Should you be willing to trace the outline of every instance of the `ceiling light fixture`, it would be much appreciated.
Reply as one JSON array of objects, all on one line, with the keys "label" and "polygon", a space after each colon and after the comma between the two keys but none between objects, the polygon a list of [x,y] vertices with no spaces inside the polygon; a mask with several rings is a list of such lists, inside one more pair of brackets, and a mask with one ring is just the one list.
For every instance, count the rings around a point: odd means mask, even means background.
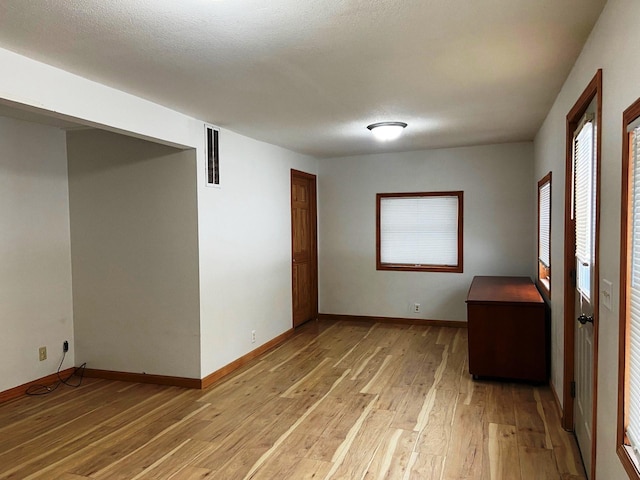
[{"label": "ceiling light fixture", "polygon": [[379,122],[367,126],[367,129],[371,130],[377,140],[382,141],[396,140],[401,134],[403,130],[407,127],[407,124],[403,122]]}]

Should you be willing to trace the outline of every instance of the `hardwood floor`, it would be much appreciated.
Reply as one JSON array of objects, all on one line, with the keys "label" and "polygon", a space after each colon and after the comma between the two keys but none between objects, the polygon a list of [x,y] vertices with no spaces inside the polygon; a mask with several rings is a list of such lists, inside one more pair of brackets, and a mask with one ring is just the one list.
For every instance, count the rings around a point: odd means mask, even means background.
[{"label": "hardwood floor", "polygon": [[502,382],[472,381],[467,370],[467,330],[454,328],[322,321],[304,325],[288,342],[258,358],[217,385],[203,391],[151,385],[86,379],[78,390],[65,387],[44,397],[25,397],[0,405],[0,479],[240,479],[524,479],[585,479],[574,437],[562,430],[550,388]]}]

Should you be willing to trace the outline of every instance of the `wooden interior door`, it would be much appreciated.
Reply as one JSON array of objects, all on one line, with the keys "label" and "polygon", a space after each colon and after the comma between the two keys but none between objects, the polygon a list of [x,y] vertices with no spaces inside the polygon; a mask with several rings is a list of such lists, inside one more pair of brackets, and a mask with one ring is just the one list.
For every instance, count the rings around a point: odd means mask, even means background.
[{"label": "wooden interior door", "polygon": [[291,211],[292,233],[292,287],[293,309],[293,326],[296,327],[307,321],[317,318],[318,312],[317,259],[317,241],[316,176],[299,171],[291,170]]}]

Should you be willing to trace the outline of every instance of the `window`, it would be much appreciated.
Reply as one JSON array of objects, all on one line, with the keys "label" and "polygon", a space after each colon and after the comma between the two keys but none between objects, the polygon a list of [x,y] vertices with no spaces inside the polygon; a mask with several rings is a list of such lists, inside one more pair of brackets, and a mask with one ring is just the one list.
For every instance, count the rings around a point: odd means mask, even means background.
[{"label": "window", "polygon": [[208,125],[205,125],[206,143],[206,160],[207,186],[220,186],[219,155],[219,130]]},{"label": "window", "polygon": [[593,115],[587,115],[582,120],[577,130],[573,140],[574,159],[573,164],[573,192],[574,206],[573,211],[575,224],[576,262],[576,288],[587,301],[591,299],[592,270],[594,254],[593,234],[595,217],[593,214],[595,205],[594,190],[594,182],[595,178],[594,171],[594,130]]},{"label": "window", "polygon": [[444,192],[377,194],[377,270],[395,270],[449,272],[461,273],[463,269],[463,191]]},{"label": "window", "polygon": [[640,197],[640,121],[640,99],[624,112],[623,118],[626,131],[623,136],[622,230],[621,235],[621,286],[619,364],[618,453],[630,478],[640,479],[640,293]]},{"label": "window", "polygon": [[538,282],[541,289],[550,297],[551,287],[551,270],[550,253],[551,231],[551,171],[545,177],[538,182]]}]

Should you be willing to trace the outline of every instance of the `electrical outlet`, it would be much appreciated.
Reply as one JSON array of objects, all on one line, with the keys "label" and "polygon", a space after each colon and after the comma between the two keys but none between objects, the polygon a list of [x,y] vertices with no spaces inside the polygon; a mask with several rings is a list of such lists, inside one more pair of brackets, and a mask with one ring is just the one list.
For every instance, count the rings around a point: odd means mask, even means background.
[{"label": "electrical outlet", "polygon": [[414,303],[413,308],[413,313],[420,313],[421,305],[418,303]]},{"label": "electrical outlet", "polygon": [[63,344],[63,352],[67,353],[69,349],[69,345],[68,341],[64,341]]},{"label": "electrical outlet", "polygon": [[39,348],[39,361],[43,361],[47,359],[47,353],[46,346],[44,346]]},{"label": "electrical outlet", "polygon": [[256,331],[254,330],[252,330],[251,335],[251,342],[254,343],[256,342]]}]

